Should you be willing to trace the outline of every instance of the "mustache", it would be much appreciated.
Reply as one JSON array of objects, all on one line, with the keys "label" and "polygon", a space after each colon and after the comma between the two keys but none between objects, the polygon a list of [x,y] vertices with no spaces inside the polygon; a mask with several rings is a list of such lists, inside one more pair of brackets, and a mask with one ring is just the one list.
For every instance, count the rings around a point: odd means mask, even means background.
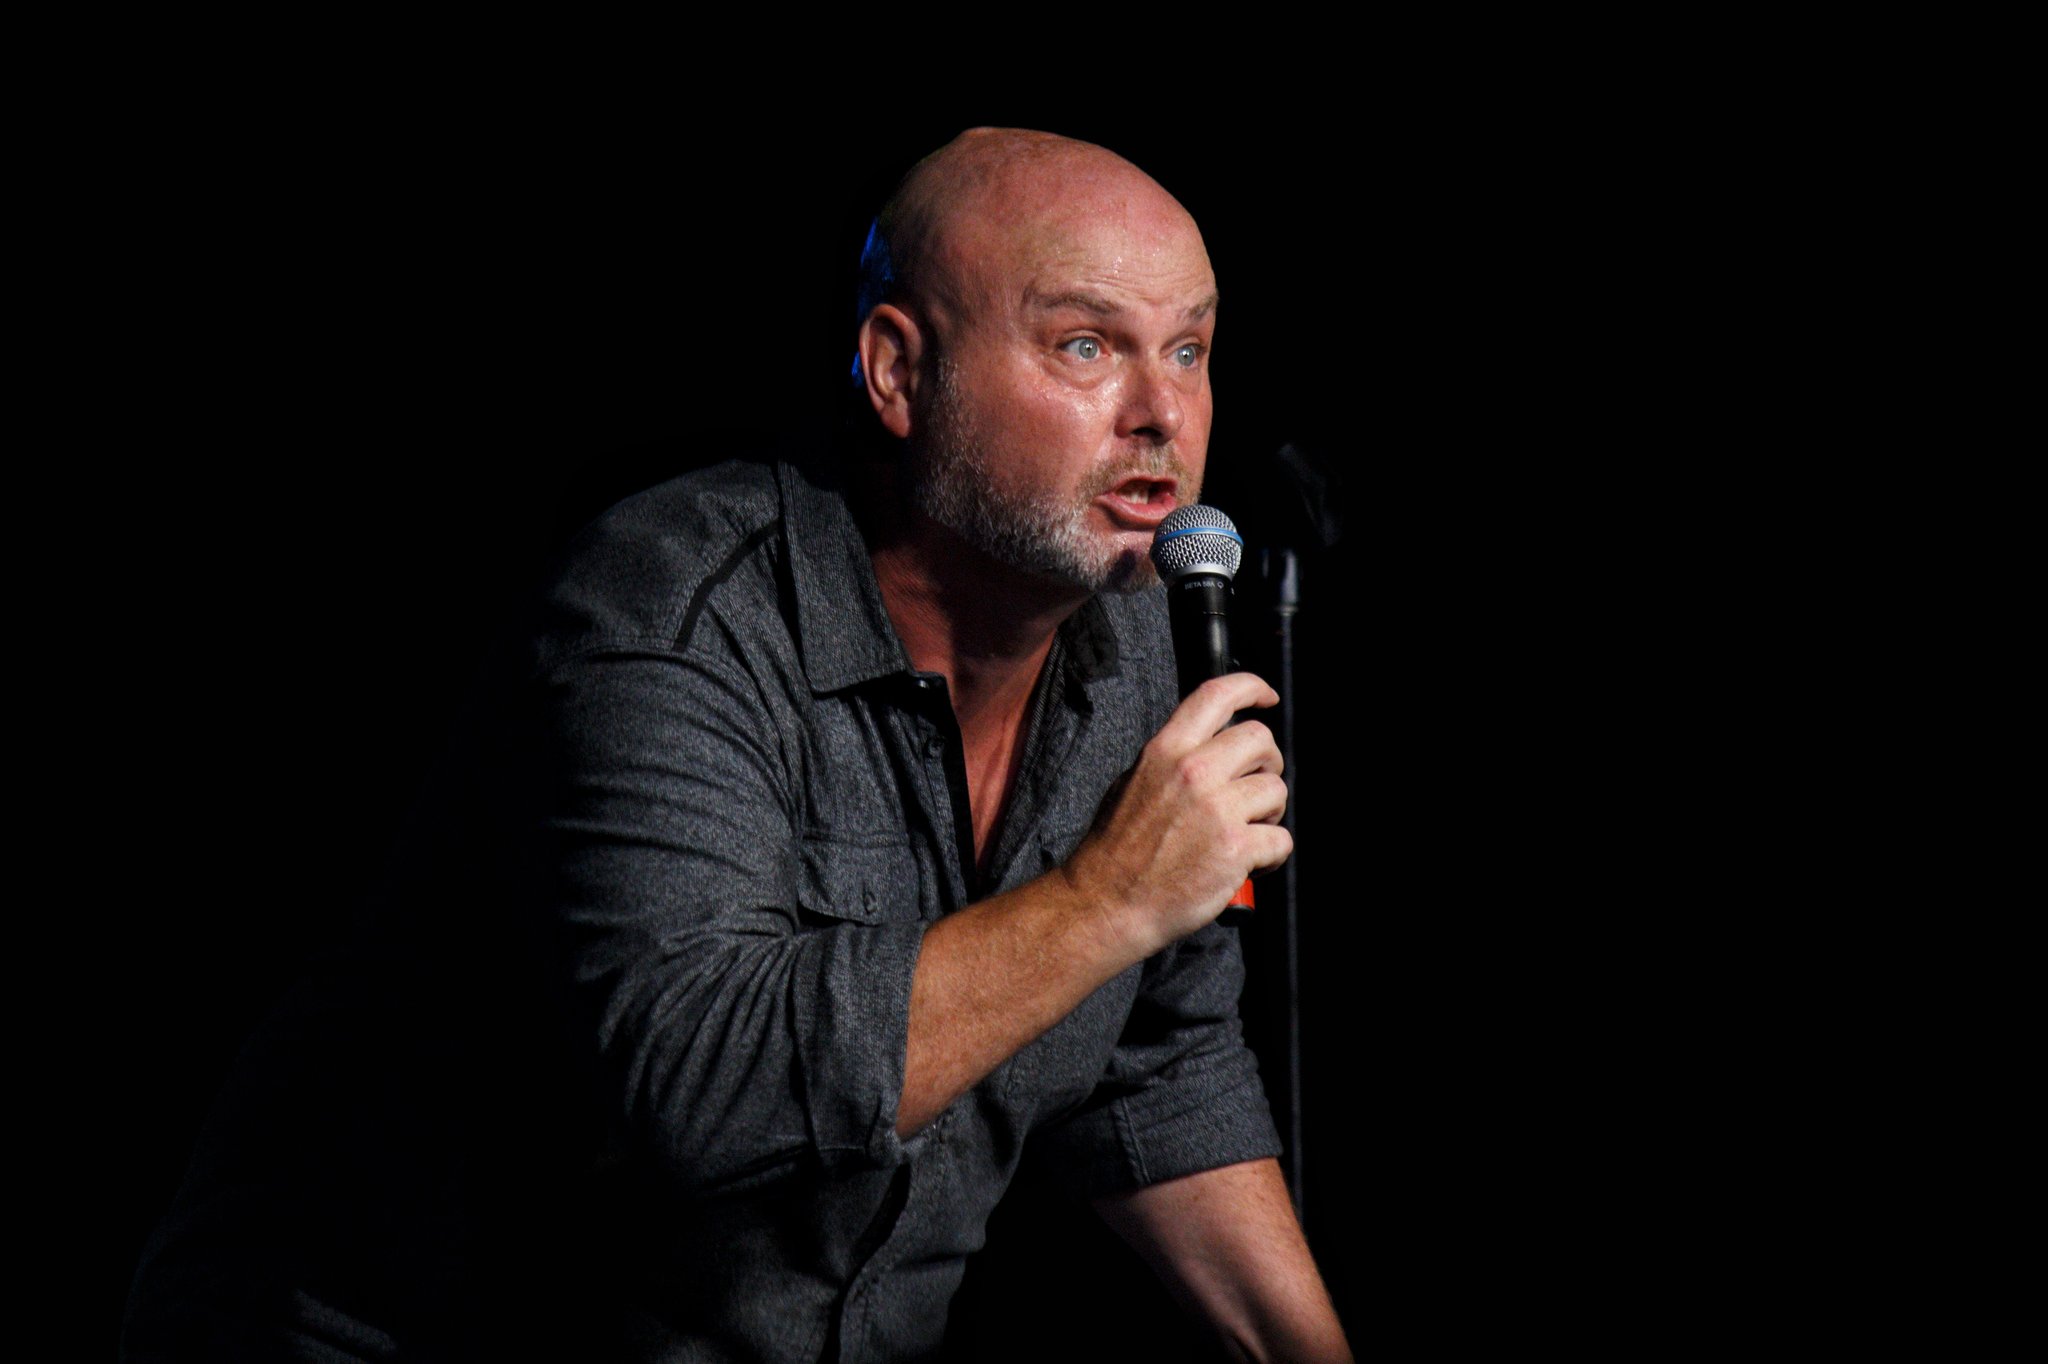
[{"label": "mustache", "polygon": [[1186,465],[1172,445],[1168,444],[1152,447],[1141,456],[1117,462],[1092,479],[1084,494],[1090,498],[1109,492],[1122,483],[1134,477],[1173,478],[1177,483],[1176,497],[1183,502],[1192,500],[1198,490],[1192,482]]}]

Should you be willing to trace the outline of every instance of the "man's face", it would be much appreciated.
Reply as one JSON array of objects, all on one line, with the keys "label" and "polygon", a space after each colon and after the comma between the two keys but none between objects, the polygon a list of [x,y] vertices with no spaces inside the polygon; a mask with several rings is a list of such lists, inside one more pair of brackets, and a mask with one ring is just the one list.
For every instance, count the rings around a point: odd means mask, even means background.
[{"label": "man's face", "polygon": [[1152,186],[1160,203],[1126,194],[1109,211],[1073,212],[1048,222],[988,225],[979,238],[952,308],[913,446],[913,493],[920,510],[998,561],[1035,576],[1089,592],[1135,590],[1157,581],[1148,556],[1153,533],[1169,510],[1198,498],[1211,418],[1208,360],[1214,325],[1215,283],[1199,235],[1179,207]]}]

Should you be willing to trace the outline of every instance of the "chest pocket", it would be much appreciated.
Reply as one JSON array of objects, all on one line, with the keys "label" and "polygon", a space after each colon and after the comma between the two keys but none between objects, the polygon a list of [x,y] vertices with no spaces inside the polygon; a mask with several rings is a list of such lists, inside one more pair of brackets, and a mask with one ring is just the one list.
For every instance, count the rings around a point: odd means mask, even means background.
[{"label": "chest pocket", "polygon": [[924,899],[917,864],[906,842],[900,837],[869,842],[808,836],[801,841],[796,882],[797,901],[805,927],[820,927],[849,922],[871,924],[921,918]]}]

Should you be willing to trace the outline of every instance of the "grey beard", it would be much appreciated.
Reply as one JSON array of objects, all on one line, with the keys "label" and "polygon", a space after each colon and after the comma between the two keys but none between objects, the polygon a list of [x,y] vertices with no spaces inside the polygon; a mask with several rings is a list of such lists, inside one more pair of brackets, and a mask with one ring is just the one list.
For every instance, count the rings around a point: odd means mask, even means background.
[{"label": "grey beard", "polygon": [[1071,505],[1063,505],[1052,495],[1030,497],[1001,493],[988,475],[999,457],[968,425],[949,363],[939,360],[937,394],[928,415],[928,432],[910,453],[911,493],[917,510],[999,562],[1017,570],[1093,593],[1132,593],[1155,585],[1158,579],[1147,552],[1103,545],[1091,540],[1088,521],[1092,499],[1135,473],[1182,476],[1185,471],[1169,447],[1156,447],[1138,465],[1107,472],[1099,485],[1085,488]]},{"label": "grey beard", "polygon": [[1051,503],[1006,496],[995,490],[979,472],[979,455],[955,451],[952,457],[941,457],[912,481],[916,509],[994,559],[1016,570],[1090,592],[1131,593],[1153,585],[1157,579],[1147,554],[1134,550],[1105,551],[1088,543],[1086,506],[1061,509]]}]

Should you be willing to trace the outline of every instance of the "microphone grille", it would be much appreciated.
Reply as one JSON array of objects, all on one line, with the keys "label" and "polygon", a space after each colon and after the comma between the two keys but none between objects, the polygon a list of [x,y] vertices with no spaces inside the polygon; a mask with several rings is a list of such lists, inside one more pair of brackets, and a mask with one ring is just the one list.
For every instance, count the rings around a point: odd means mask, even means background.
[{"label": "microphone grille", "polygon": [[1178,507],[1164,518],[1156,533],[1151,553],[1154,565],[1163,581],[1172,582],[1193,572],[1210,572],[1228,579],[1234,578],[1242,559],[1242,540],[1230,518],[1214,508],[1198,504]]}]

